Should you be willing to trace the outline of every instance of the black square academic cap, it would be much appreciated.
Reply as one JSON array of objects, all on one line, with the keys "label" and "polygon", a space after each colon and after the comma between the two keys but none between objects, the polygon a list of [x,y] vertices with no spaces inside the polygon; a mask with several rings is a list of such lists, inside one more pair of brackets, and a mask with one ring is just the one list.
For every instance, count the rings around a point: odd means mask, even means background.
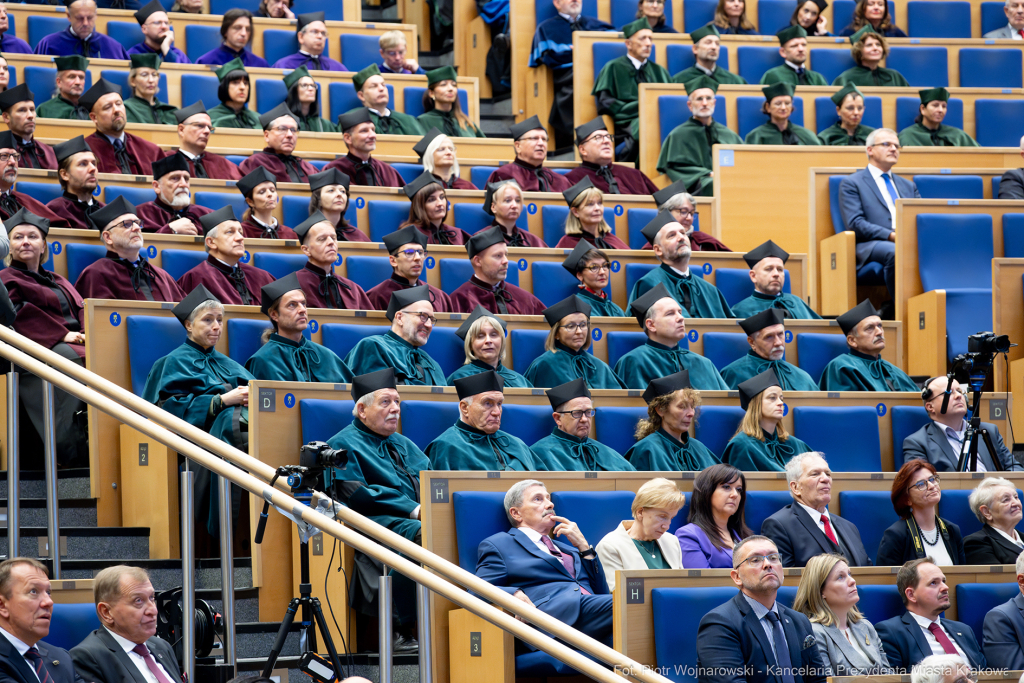
[{"label": "black square academic cap", "polygon": [[650,244],[654,244],[658,234],[663,227],[672,223],[678,223],[678,218],[677,220],[669,210],[662,210],[640,231]]},{"label": "black square academic cap", "polygon": [[789,253],[784,250],[771,240],[769,240],[743,255],[744,260],[752,268],[763,259],[771,257],[780,258],[785,264],[789,257]]},{"label": "black square academic cap", "polygon": [[95,84],[80,97],[79,102],[86,110],[91,111],[94,106],[101,97],[112,93],[121,94],[121,88],[105,79],[101,78]]},{"label": "black square academic cap", "polygon": [[178,123],[184,123],[189,118],[194,115],[208,113],[202,101],[200,100],[189,106],[179,109],[174,112],[174,115]]},{"label": "black square academic cap", "polygon": [[777,32],[776,35],[781,46],[783,46],[788,42],[796,38],[807,38],[808,35],[806,30],[802,26],[796,25],[791,25]]},{"label": "black square academic cap", "polygon": [[25,83],[21,83],[15,87],[7,90],[0,94],[0,111],[6,111],[16,104],[25,101],[34,101],[34,95]]},{"label": "black square academic cap", "polygon": [[405,193],[410,199],[416,195],[421,190],[431,184],[436,184],[440,187],[440,181],[429,172],[424,171],[411,182],[405,185],[403,189]]},{"label": "black square academic cap", "polygon": [[394,369],[389,367],[384,369],[353,377],[351,385],[351,395],[354,401],[366,395],[382,389],[397,389],[397,383]]},{"label": "black square academic cap", "polygon": [[469,316],[456,331],[456,335],[461,339],[465,340],[471,326],[481,317],[487,317],[498,321],[501,326],[503,331],[507,332],[507,324],[503,319],[487,310],[482,306],[478,304]]},{"label": "black square academic cap", "polygon": [[466,244],[466,249],[470,260],[485,250],[490,247],[499,244],[504,244],[504,238],[501,226],[494,226],[487,229],[479,231],[469,238]]},{"label": "black square academic cap", "polygon": [[415,153],[419,156],[420,160],[422,160],[427,148],[432,141],[443,134],[438,128],[432,127],[412,148]]},{"label": "black square academic cap", "polygon": [[504,382],[503,378],[494,371],[488,371],[461,378],[454,381],[454,385],[460,401],[468,397],[488,392],[503,391]]},{"label": "black square academic cap", "polygon": [[746,410],[752,399],[770,387],[775,386],[782,387],[773,369],[769,369],[739,384],[738,386],[741,407]]},{"label": "black square academic cap", "polygon": [[152,0],[134,13],[134,16],[140,26],[144,24],[150,16],[158,12],[167,12],[159,0]]},{"label": "black square academic cap", "polygon": [[8,233],[17,226],[27,224],[37,227],[45,237],[48,233],[50,223],[48,219],[44,218],[32,213],[25,208],[21,208],[7,220],[3,224]]},{"label": "black square academic cap", "polygon": [[285,116],[292,118],[298,126],[298,119],[285,103],[281,103],[270,111],[263,114],[258,118],[263,130],[267,130],[275,120]]},{"label": "black square academic cap", "polygon": [[865,299],[856,306],[836,318],[837,321],[844,334],[849,335],[861,321],[868,317],[878,315],[878,312],[871,303],[869,299]]},{"label": "black square academic cap", "polygon": [[649,404],[658,397],[673,393],[678,390],[691,388],[688,370],[683,370],[678,372],[664,377],[652,379],[648,385],[642,396],[646,403]]},{"label": "black square academic cap", "polygon": [[363,123],[372,122],[368,109],[364,107],[348,112],[339,116],[338,121],[338,130],[343,133]]},{"label": "black square academic cap", "polygon": [[17,143],[13,134],[9,129],[4,131],[0,132],[0,149],[10,149],[17,150]]},{"label": "black square academic cap", "polygon": [[583,378],[577,378],[571,381],[549,389],[545,392],[547,395],[552,408],[555,409],[567,402],[579,397],[585,397],[589,398],[592,396]]},{"label": "black square academic cap", "polygon": [[206,301],[213,301],[221,303],[217,297],[213,294],[203,285],[199,284],[179,303],[172,309],[173,315],[184,325],[187,320],[192,313],[198,306]]},{"label": "black square academic cap", "polygon": [[62,161],[75,154],[85,152],[91,152],[92,150],[85,141],[84,136],[80,135],[76,137],[61,143],[55,144],[53,148],[58,162]]},{"label": "black square academic cap", "polygon": [[553,327],[559,323],[564,317],[576,313],[582,313],[589,318],[591,313],[591,306],[584,300],[574,295],[572,295],[547,308],[542,312],[549,326]]},{"label": "black square academic cap", "polygon": [[665,286],[664,283],[660,283],[653,288],[629,304],[630,312],[636,319],[639,325],[643,328],[646,314],[651,307],[663,298],[675,299]]},{"label": "black square academic cap", "polygon": [[136,215],[136,207],[121,194],[112,201],[89,215],[89,219],[95,229],[102,231],[109,224],[121,216],[132,214]]},{"label": "black square academic cap", "polygon": [[277,185],[276,176],[270,172],[263,166],[259,166],[244,176],[236,182],[236,187],[245,198],[252,198],[252,194],[257,186],[265,182],[272,182]]},{"label": "black square academic cap", "polygon": [[265,285],[261,289],[261,313],[266,315],[271,306],[286,293],[295,290],[301,290],[302,288],[297,276],[297,273],[293,272],[286,276]]},{"label": "black square academic cap", "polygon": [[189,167],[186,159],[181,153],[176,153],[153,162],[152,163],[152,174],[155,181],[171,172],[180,171],[189,172]]},{"label": "black square academic cap", "polygon": [[687,192],[686,180],[679,180],[656,192],[652,195],[658,207],[662,206],[666,202],[673,197],[678,194]]},{"label": "black square academic cap", "polygon": [[301,31],[306,26],[311,23],[318,22],[325,22],[325,11],[319,11],[317,12],[310,12],[296,15],[297,23],[297,32]]},{"label": "black square academic cap", "polygon": [[573,203],[579,196],[581,194],[587,190],[596,187],[589,176],[585,176],[584,178],[566,190],[562,192],[563,197],[567,205],[571,207]]},{"label": "black square academic cap", "polygon": [[393,255],[404,246],[416,243],[426,251],[428,240],[427,236],[413,226],[407,226],[403,228],[383,236],[382,240],[389,254]]},{"label": "black square academic cap", "polygon": [[321,222],[330,222],[319,209],[313,213],[305,220],[293,229],[296,233],[301,241],[305,240],[306,235],[313,226]]},{"label": "black square academic cap", "polygon": [[386,317],[393,322],[396,313],[401,310],[419,301],[431,301],[431,297],[429,289],[427,285],[418,286],[400,290],[393,291],[386,313]]},{"label": "black square academic cap", "polygon": [[87,71],[90,60],[81,55],[68,55],[54,58],[54,64],[58,72],[65,71]]},{"label": "black square academic cap", "polygon": [[[826,0],[811,0],[818,6],[819,13],[825,10],[829,6],[829,2]],[[806,0],[798,0],[798,7],[802,7],[802,6]]]},{"label": "black square academic cap", "polygon": [[577,146],[580,146],[589,136],[598,131],[602,130],[607,131],[607,128],[603,118],[600,116],[580,126],[575,129],[576,141]]},{"label": "black square academic cap", "polygon": [[209,232],[224,222],[233,221],[238,221],[230,204],[225,206],[201,217],[200,222],[203,227],[204,234]]},{"label": "black square academic cap", "polygon": [[527,133],[533,130],[545,130],[538,116],[534,115],[524,121],[511,125],[510,130],[513,140],[516,141],[523,137]]},{"label": "black square academic cap", "polygon": [[483,209],[488,215],[495,216],[491,207],[493,203],[495,194],[500,187],[511,184],[519,188],[520,196],[522,193],[522,189],[514,179],[508,179],[493,183],[486,183],[485,192],[483,203]]},{"label": "black square academic cap", "polygon": [[309,176],[310,191],[316,191],[330,185],[343,185],[348,193],[350,185],[351,178],[339,169],[332,168]]},{"label": "black square academic cap", "polygon": [[144,68],[159,69],[163,61],[162,56],[156,53],[139,53],[130,55],[130,69]]},{"label": "black square academic cap", "polygon": [[565,269],[575,277],[579,269],[582,260],[585,255],[596,248],[586,240],[581,238],[570,254],[565,259],[562,264]]},{"label": "black square academic cap", "polygon": [[750,336],[767,327],[780,324],[784,324],[786,315],[784,310],[776,308],[768,308],[743,320],[737,322],[747,335]]}]

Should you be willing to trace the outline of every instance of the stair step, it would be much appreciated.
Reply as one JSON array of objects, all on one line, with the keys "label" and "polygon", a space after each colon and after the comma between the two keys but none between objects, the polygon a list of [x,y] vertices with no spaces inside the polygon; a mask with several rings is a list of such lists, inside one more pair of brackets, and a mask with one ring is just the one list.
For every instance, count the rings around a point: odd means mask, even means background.
[{"label": "stair step", "polygon": [[[88,468],[58,470],[58,496],[61,500],[74,499],[91,499],[90,481]],[[20,494],[22,498],[46,498],[44,471],[27,471],[23,470],[20,475]],[[0,498],[6,499],[8,495],[6,470],[1,470],[0,475]]]},{"label": "stair step", "polygon": [[[60,500],[58,505],[59,517],[60,526],[89,527],[97,527],[96,500],[87,498]],[[20,526],[39,527],[46,527],[47,521],[46,500],[42,498],[21,498],[19,502],[20,520]],[[5,499],[0,499],[0,525],[5,525],[7,521],[6,510],[10,503]]]},{"label": "stair step", "polygon": [[[131,564],[146,569],[150,574],[152,583],[157,591],[166,590],[183,585],[181,561],[176,559],[136,559]],[[62,579],[91,579],[98,571],[121,562],[108,559],[71,559],[62,561]],[[220,559],[203,559],[196,562],[195,572],[195,584],[198,590],[212,589],[219,593],[220,585]],[[234,559],[234,585],[237,597],[240,591],[252,589],[252,581],[251,558],[245,557]]]},{"label": "stair step", "polygon": [[[277,634],[280,628],[280,622],[236,622],[236,657],[241,658],[261,658],[265,659],[275,643]],[[287,637],[281,652],[281,657],[290,656],[298,657],[300,653],[299,630],[299,623],[296,621]]]},{"label": "stair step", "polygon": [[[66,539],[66,551],[62,548],[62,556],[69,559],[86,557],[112,560],[131,561],[149,558],[149,528],[129,527],[61,527],[60,532],[61,539]],[[40,551],[40,538],[45,542],[48,530],[44,527],[24,527],[20,528],[21,542],[18,551],[18,555],[34,557],[42,555]],[[8,551],[7,536],[7,529],[4,525],[0,530],[0,554],[6,556]]]}]

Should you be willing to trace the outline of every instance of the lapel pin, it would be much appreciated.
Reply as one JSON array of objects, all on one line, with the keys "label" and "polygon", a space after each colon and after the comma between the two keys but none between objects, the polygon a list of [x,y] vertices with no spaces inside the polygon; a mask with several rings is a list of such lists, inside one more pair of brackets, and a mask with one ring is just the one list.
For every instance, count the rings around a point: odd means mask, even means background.
[{"label": "lapel pin", "polygon": [[815,645],[815,637],[808,635],[810,636],[806,636],[803,642],[803,649],[809,648]]},{"label": "lapel pin", "polygon": [[60,663],[59,660],[53,660],[52,662],[53,666],[59,666]]}]

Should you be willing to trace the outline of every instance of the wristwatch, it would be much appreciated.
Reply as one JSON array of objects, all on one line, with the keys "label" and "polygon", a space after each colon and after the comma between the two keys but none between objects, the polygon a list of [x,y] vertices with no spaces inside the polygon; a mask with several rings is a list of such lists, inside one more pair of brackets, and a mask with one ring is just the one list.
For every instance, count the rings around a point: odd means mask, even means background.
[{"label": "wristwatch", "polygon": [[592,556],[596,557],[596,552],[593,546],[589,546],[589,547],[585,549],[580,551],[581,558],[588,559],[592,559],[587,556]]}]

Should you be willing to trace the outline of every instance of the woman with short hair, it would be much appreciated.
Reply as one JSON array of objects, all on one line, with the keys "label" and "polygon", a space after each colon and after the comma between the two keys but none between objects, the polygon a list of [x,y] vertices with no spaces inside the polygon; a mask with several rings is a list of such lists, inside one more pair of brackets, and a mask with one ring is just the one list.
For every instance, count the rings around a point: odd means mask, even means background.
[{"label": "woman with short hair", "polygon": [[625,388],[607,363],[587,352],[590,341],[590,320],[591,308],[588,303],[573,295],[544,310],[543,314],[551,329],[545,344],[545,352],[531,363],[524,376],[537,388],[555,387],[576,378],[583,378],[590,389],[621,389]]},{"label": "woman with short hair", "polygon": [[881,61],[888,55],[889,49],[885,38],[869,26],[866,26],[850,36],[852,57],[857,65],[838,75],[831,85],[837,86],[852,85],[863,87],[885,86],[890,87],[910,87],[907,79],[898,71],[880,66]]},{"label": "woman with short hair", "polygon": [[865,101],[863,95],[855,84],[847,84],[829,98],[836,106],[836,110],[839,120],[819,133],[818,137],[824,145],[841,146],[862,146],[866,145],[868,135],[875,129],[862,124],[865,108]]},{"label": "woman with short hair", "polygon": [[565,234],[554,247],[557,248],[574,248],[579,241],[584,239],[599,249],[630,249],[629,245],[618,238],[605,220],[604,214],[603,193],[595,187],[590,177],[586,177],[562,193],[569,208],[569,214],[566,219]]},{"label": "woman with short hair", "polygon": [[158,100],[156,96],[159,89],[160,74],[159,68],[163,60],[157,53],[130,54],[130,69],[128,79],[128,85],[132,94],[123,101],[128,122],[148,124],[178,125],[174,113],[178,108]]},{"label": "woman with short hair", "polygon": [[986,477],[971,493],[968,500],[971,510],[983,525],[982,529],[965,537],[963,543],[967,564],[977,565],[1015,564],[1019,555],[1024,549],[1024,541],[1016,529],[1022,518],[1022,506],[1015,484],[1002,477]]},{"label": "woman with short hair", "polygon": [[900,566],[911,560],[931,557],[938,566],[963,565],[967,563],[961,532],[957,525],[938,516],[938,508],[941,498],[940,478],[932,464],[922,459],[913,459],[903,465],[893,480],[891,491],[891,499],[893,507],[900,519],[885,531],[878,550],[876,566]]},{"label": "woman with short hair", "polygon": [[491,370],[496,372],[504,379],[504,388],[533,387],[532,383],[520,374],[503,364],[508,341],[506,324],[502,319],[486,310],[482,306],[478,306],[456,331],[456,335],[463,340],[466,359],[464,365],[447,377],[447,385],[454,386],[454,380]]}]

